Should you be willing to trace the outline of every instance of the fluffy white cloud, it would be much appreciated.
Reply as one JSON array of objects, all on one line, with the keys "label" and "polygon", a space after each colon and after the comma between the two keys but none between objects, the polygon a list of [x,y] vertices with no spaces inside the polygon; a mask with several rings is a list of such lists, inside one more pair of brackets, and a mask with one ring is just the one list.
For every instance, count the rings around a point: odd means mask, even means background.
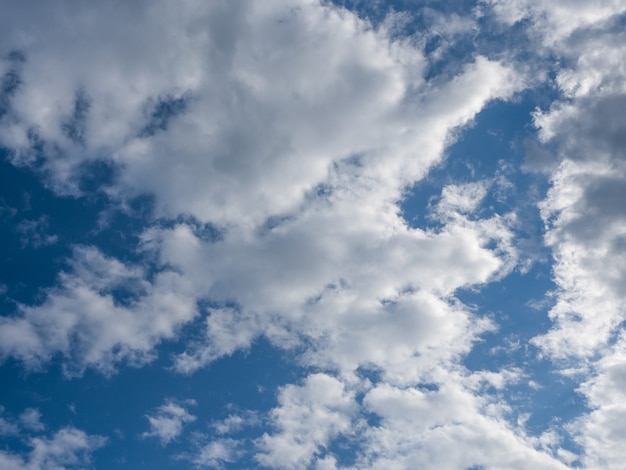
[{"label": "fluffy white cloud", "polygon": [[[255,337],[263,334],[279,346],[290,347],[304,338],[311,348],[304,359],[310,364],[353,370],[364,364],[389,365],[420,353],[424,363],[439,354],[450,357],[468,349],[471,336],[489,326],[483,322],[472,323],[461,307],[446,299],[457,288],[486,282],[494,276],[508,271],[516,255],[510,244],[511,233],[506,218],[471,220],[459,212],[448,202],[439,210],[445,227],[438,232],[409,228],[400,216],[396,205],[380,199],[375,190],[354,186],[351,194],[342,188],[323,200],[316,200],[298,214],[271,229],[255,234],[230,232],[222,241],[207,243],[198,238],[187,225],[148,234],[151,242],[158,244],[163,263],[178,268],[202,295],[224,304],[236,302],[239,308],[212,308],[207,319],[207,346],[196,351],[190,351],[179,358],[177,366],[181,371],[191,371],[205,363],[249,345]],[[492,241],[496,249],[483,248]],[[433,357],[428,353],[434,346],[437,352]]]},{"label": "fluffy white cloud", "polygon": [[[593,28],[580,30],[571,36],[564,36],[553,52],[567,59],[568,66],[559,71],[557,81],[567,100],[555,103],[546,112],[536,112],[535,119],[543,142],[556,146],[561,162],[551,175],[552,187],[540,207],[547,229],[546,242],[553,249],[555,281],[559,287],[557,303],[551,312],[556,328],[535,342],[554,357],[591,357],[598,349],[606,346],[625,317],[625,300],[621,287],[625,278],[623,247],[626,219],[623,202],[626,184],[626,156],[624,152],[626,122],[621,111],[626,99],[623,41],[626,37],[617,20],[593,23]],[[626,10],[625,5],[604,3],[612,15]]]},{"label": "fluffy white cloud", "polygon": [[597,363],[593,376],[580,387],[588,398],[592,411],[575,422],[571,426],[571,431],[585,451],[584,464],[586,468],[595,469],[618,469],[623,466],[626,456],[626,452],[623,443],[626,438],[626,339],[623,331],[618,341],[608,353]]},{"label": "fluffy white cloud", "polygon": [[[386,29],[375,30],[348,11],[315,1],[276,0],[262,3],[245,1],[204,3],[191,0],[175,7],[166,2],[107,5],[38,6],[34,18],[28,2],[14,3],[12,19],[0,23],[7,43],[27,57],[17,68],[22,83],[10,99],[10,110],[0,128],[0,141],[14,151],[13,161],[27,164],[43,156],[51,185],[59,190],[76,193],[81,165],[99,158],[120,165],[120,177],[110,192],[122,197],[147,192],[156,195],[159,212],[172,216],[185,212],[218,224],[262,222],[265,217],[297,208],[309,190],[325,180],[333,163],[360,155],[371,161],[364,171],[412,181],[438,158],[450,127],[461,124],[478,112],[487,99],[509,95],[517,86],[514,76],[505,67],[480,57],[452,82],[425,86],[423,54],[407,40],[389,40]],[[158,113],[177,111],[179,115],[168,119]],[[63,26],[71,19],[72,29]]]},{"label": "fluffy white cloud", "polygon": [[[482,467],[523,469],[530,465],[542,469],[568,469],[558,456],[563,453],[555,436],[549,435],[533,438],[526,435],[523,428],[508,423],[509,407],[489,391],[504,389],[519,378],[516,372],[470,374],[461,367],[452,370],[448,369],[433,367],[429,378],[423,373],[422,379],[430,379],[430,383],[396,386],[383,382],[373,384],[367,379],[342,381],[324,374],[312,374],[300,386],[290,385],[283,388],[278,397],[279,405],[269,413],[276,429],[258,440],[257,445],[261,452],[256,457],[259,462],[270,468],[345,468],[406,469],[418,467],[450,469]],[[338,466],[337,459],[328,450],[338,437],[348,453],[354,455],[354,466]],[[374,415],[378,421],[371,421]]]},{"label": "fluffy white cloud", "polygon": [[[363,468],[412,468],[416,461],[433,468],[458,468],[463,466],[564,468],[521,430],[508,424],[497,401],[477,396],[490,394],[459,363],[481,333],[494,326],[455,299],[457,289],[481,285],[509,273],[516,261],[510,214],[480,219],[474,213],[489,189],[486,183],[446,186],[434,214],[441,226],[436,230],[412,229],[401,216],[399,204],[409,186],[424,177],[454,139],[455,131],[470,122],[489,100],[509,98],[524,85],[510,67],[477,55],[454,76],[425,83],[425,59],[411,39],[391,39],[385,26],[375,29],[346,10],[313,0],[228,1],[204,2],[189,0],[175,6],[165,2],[129,2],[32,8],[30,2],[14,3],[14,18],[0,20],[0,42],[23,52],[25,60],[10,63],[21,81],[0,124],[0,142],[12,150],[12,162],[23,165],[41,164],[47,183],[61,193],[79,194],[81,173],[88,164],[103,159],[118,169],[106,192],[117,202],[143,193],[155,196],[156,216],[191,216],[222,228],[221,239],[207,241],[187,222],[167,229],[157,225],[144,231],[144,243],[154,250],[163,269],[148,280],[147,270],[107,257],[94,248],[77,248],[70,273],[64,273],[41,305],[21,306],[16,316],[0,319],[0,353],[38,365],[57,352],[65,356],[71,373],[92,366],[109,372],[120,360],[140,364],[150,359],[159,340],[174,337],[179,326],[195,318],[197,301],[209,298],[205,340],[178,357],[175,368],[186,373],[245,347],[262,335],[281,348],[299,347],[301,364],[326,371],[308,376],[301,385],[285,385],[270,416],[276,429],[257,440],[259,463],[276,468],[335,468],[336,458],[321,453],[339,435],[349,436],[356,423],[368,446],[357,455]],[[148,416],[151,429],[146,434],[170,443],[194,417],[176,403],[167,403]],[[237,443],[224,437],[201,448],[195,464],[216,467],[237,458]],[[358,377],[364,369],[379,374],[383,382],[373,385]],[[363,413],[377,414],[383,424],[366,429]],[[458,21],[445,35],[469,29],[474,23]],[[437,390],[423,391],[422,383],[436,384]],[[367,394],[360,405],[356,392]]]},{"label": "fluffy white cloud", "polygon": [[[318,1],[187,3],[172,10],[167,3],[123,5],[90,7],[42,6],[33,16],[27,3],[13,4],[13,21],[2,23],[4,37],[25,59],[11,62],[22,83],[9,98],[10,105],[0,127],[0,141],[13,151],[13,162],[28,165],[41,160],[49,184],[61,192],[77,193],[83,165],[99,159],[115,163],[119,173],[107,191],[120,199],[143,193],[155,195],[158,215],[190,214],[228,229],[222,242],[211,244],[198,240],[183,226],[151,236],[162,239],[163,261],[181,268],[181,273],[163,272],[147,285],[138,270],[132,283],[143,292],[128,305],[119,304],[110,286],[88,274],[64,274],[41,306],[24,306],[17,317],[2,320],[3,353],[35,363],[56,352],[75,357],[79,371],[90,364],[105,369],[122,358],[141,363],[160,338],[173,336],[177,326],[193,317],[195,300],[205,297],[243,305],[243,313],[213,313],[208,320],[210,350],[182,357],[178,367],[187,370],[246,345],[262,332],[284,344],[298,340],[289,330],[307,313],[326,308],[312,332],[322,334],[334,327],[332,307],[349,313],[341,329],[347,329],[362,312],[374,312],[381,301],[393,300],[408,289],[424,289],[445,296],[462,286],[485,282],[504,265],[498,254],[481,247],[506,231],[500,221],[456,224],[448,233],[430,233],[406,228],[397,204],[405,189],[439,160],[455,129],[470,121],[488,100],[509,97],[521,84],[509,67],[479,56],[452,79],[426,85],[422,52],[408,39],[390,39],[384,26],[377,30],[347,11]],[[269,215],[294,220],[263,231]],[[112,283],[117,261],[108,259],[106,281]],[[68,341],[75,333],[79,347]],[[63,27],[70,17],[73,28]],[[321,294],[323,303],[311,301]]]},{"label": "fluffy white cloud", "polygon": [[194,465],[200,468],[209,468],[220,469],[224,468],[224,463],[230,463],[235,462],[240,455],[238,448],[238,443],[236,440],[225,438],[221,438],[212,441],[202,447],[199,451],[191,460]]},{"label": "fluffy white cloud", "polygon": [[350,431],[352,424],[352,415],[358,410],[353,394],[347,391],[340,381],[328,375],[322,374],[314,374],[307,377],[301,386],[289,385],[282,388],[278,398],[279,406],[272,410],[271,418],[277,429],[276,433],[263,435],[258,445],[263,451],[255,456],[261,464],[270,468],[284,469],[308,469],[314,456],[337,435]]},{"label": "fluffy white cloud", "polygon": [[21,426],[30,431],[42,431],[46,426],[41,422],[41,414],[38,409],[28,408],[19,416],[19,419]]},{"label": "fluffy white cloud", "polygon": [[623,349],[624,321],[626,317],[626,299],[623,288],[626,276],[624,248],[626,239],[626,155],[625,150],[626,122],[623,111],[626,100],[626,77],[623,22],[626,4],[612,0],[584,2],[560,0],[548,3],[495,1],[496,11],[513,21],[526,17],[530,33],[542,42],[548,53],[558,58],[563,65],[558,69],[555,82],[563,96],[547,110],[535,112],[535,120],[542,143],[556,151],[559,164],[548,167],[552,187],[539,207],[546,226],[546,244],[552,249],[554,261],[555,306],[549,311],[554,327],[532,340],[546,356],[555,360],[568,372],[576,372],[583,383],[580,389],[592,409],[569,427],[583,449],[583,464],[588,468],[620,468],[624,460],[622,445],[625,432],[621,393],[624,362]]},{"label": "fluffy white cloud", "polygon": [[0,467],[7,470],[62,470],[76,468],[82,468],[89,463],[91,453],[105,444],[106,440],[100,436],[93,436],[86,434],[82,431],[72,427],[67,427],[60,430],[50,437],[36,437],[30,439],[29,445],[31,449],[26,457],[19,456],[5,451],[0,451]]},{"label": "fluffy white cloud", "polygon": [[71,262],[71,271],[60,274],[60,286],[48,290],[46,299],[41,305],[21,306],[17,315],[0,318],[0,353],[3,357],[12,356],[22,360],[29,366],[37,367],[49,360],[54,354],[61,353],[66,359],[66,374],[76,374],[91,366],[110,373],[117,362],[124,360],[137,365],[153,358],[153,348],[161,339],[173,337],[178,326],[192,319],[196,312],[194,299],[187,296],[188,289],[179,275],[170,271],[164,271],[155,275],[152,282],[146,280],[146,271],[138,266],[128,266],[115,259],[105,256],[94,247],[77,247]]},{"label": "fluffy white cloud", "polygon": [[381,425],[366,429],[364,450],[356,466],[358,468],[388,469],[431,468],[451,469],[466,468],[500,468],[523,469],[530,467],[542,469],[564,469],[569,468],[547,452],[538,451],[533,440],[525,436],[523,429],[515,429],[505,420],[506,405],[486,398],[490,395],[463,387],[454,377],[450,376],[435,389],[399,388],[386,384],[378,385],[368,392],[364,399],[364,407],[381,417]]},{"label": "fluffy white cloud", "polygon": [[582,29],[593,28],[607,19],[625,12],[626,8],[621,0],[591,0],[587,1],[575,0],[555,0],[548,3],[537,0],[484,0],[484,4],[488,5],[501,21],[512,24],[525,19],[531,22],[533,32],[538,33],[545,45],[552,46],[557,42],[569,36],[577,30]]},{"label": "fluffy white cloud", "polygon": [[[6,417],[0,416],[0,436],[15,436],[23,432],[34,432],[41,431],[46,427],[41,421],[41,414],[38,409],[31,408],[27,408],[16,419],[11,417]],[[0,415],[4,414],[5,408],[0,405]]]},{"label": "fluffy white cloud", "polygon": [[[142,434],[143,438],[150,437],[158,438],[163,446],[178,438],[182,434],[184,425],[196,421],[196,416],[189,413],[185,407],[171,400],[158,407],[154,413],[146,415],[150,426],[150,430]],[[193,404],[196,402],[187,400],[182,404]]]}]

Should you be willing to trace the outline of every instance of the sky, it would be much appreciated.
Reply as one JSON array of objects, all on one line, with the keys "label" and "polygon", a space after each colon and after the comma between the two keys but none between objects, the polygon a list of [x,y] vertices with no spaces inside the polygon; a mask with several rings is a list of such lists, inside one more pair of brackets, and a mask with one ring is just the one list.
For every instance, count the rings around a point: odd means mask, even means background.
[{"label": "sky", "polygon": [[0,467],[4,470],[121,469],[460,469],[623,469],[626,455],[626,79],[626,3],[622,0],[370,0],[53,1],[3,0],[0,18]]}]

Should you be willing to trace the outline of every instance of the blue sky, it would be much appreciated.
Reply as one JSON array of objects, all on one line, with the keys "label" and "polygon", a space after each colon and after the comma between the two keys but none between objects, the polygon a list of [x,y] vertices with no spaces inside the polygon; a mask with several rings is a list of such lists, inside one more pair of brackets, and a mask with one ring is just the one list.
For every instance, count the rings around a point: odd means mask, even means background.
[{"label": "blue sky", "polygon": [[622,469],[626,456],[626,300],[623,287],[626,279],[625,38],[626,4],[617,0],[530,0],[329,2],[314,0],[229,1],[45,2],[9,0],[0,19],[0,466],[9,470],[72,469],[528,469]]}]

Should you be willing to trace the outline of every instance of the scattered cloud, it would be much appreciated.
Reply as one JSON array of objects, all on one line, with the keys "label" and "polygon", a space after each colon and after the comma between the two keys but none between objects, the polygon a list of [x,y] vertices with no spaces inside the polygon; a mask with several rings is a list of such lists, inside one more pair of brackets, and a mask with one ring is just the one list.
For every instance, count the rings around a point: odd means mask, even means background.
[{"label": "scattered cloud", "polygon": [[191,460],[194,465],[199,468],[204,468],[223,469],[225,463],[235,463],[239,455],[238,449],[238,444],[236,440],[225,438],[221,438],[212,441],[209,443],[201,447],[199,451]]},{"label": "scattered cloud", "polygon": [[58,242],[58,236],[48,234],[49,226],[48,217],[43,215],[36,219],[25,219],[18,223],[15,228],[21,237],[21,242],[23,247],[30,246],[37,248],[44,246],[52,245]]},{"label": "scattered cloud", "polygon": [[194,422],[197,419],[195,415],[190,414],[184,405],[193,405],[196,403],[192,400],[188,400],[179,404],[171,400],[168,400],[151,414],[145,415],[149,422],[150,430],[142,434],[143,438],[153,437],[158,438],[163,446],[167,445],[178,438],[182,434],[184,425]]},{"label": "scattered cloud", "polygon": [[[270,468],[512,468],[564,469],[579,464],[592,468],[618,468],[624,460],[624,344],[626,257],[626,117],[624,3],[618,0],[482,0],[467,11],[438,10],[432,2],[410,13],[391,11],[377,22],[331,2],[313,0],[144,2],[11,2],[0,26],[0,70],[0,144],[7,163],[38,176],[55,199],[97,200],[101,232],[142,197],[149,202],[146,214],[134,215],[141,241],[120,248],[87,234],[52,261],[51,269],[65,262],[55,281],[0,316],[0,361],[18,360],[30,373],[60,364],[64,374],[81,381],[90,367],[111,377],[120,367],[143,367],[161,354],[164,341],[174,342],[169,372],[190,375],[263,339],[291,356],[296,374],[279,386],[267,410],[232,413],[223,420],[207,419],[208,434],[194,452],[178,455],[198,467],[221,468],[245,458]],[[537,207],[543,224],[543,243],[551,252],[552,302],[534,300],[537,310],[548,313],[549,325],[525,344],[513,333],[488,348],[492,361],[473,368],[464,361],[483,337],[500,326],[487,307],[464,303],[464,292],[500,282],[517,268],[521,277],[530,271],[521,254],[519,203],[514,203],[518,163],[548,188]],[[421,209],[428,226],[414,226],[402,217],[402,200],[432,169],[446,167],[446,153],[488,105],[517,98],[520,91],[548,86],[550,99],[532,113],[537,139],[527,137],[524,164],[502,155],[493,175],[450,175]],[[106,441],[69,426],[49,435],[38,408],[23,406],[21,414],[0,414],[0,435],[14,440],[30,436],[25,452],[0,451],[0,467],[10,469],[62,469],[88,465],[90,453]],[[528,369],[531,348],[554,369],[575,376],[589,409],[557,429],[530,430],[531,415],[514,409],[510,390],[522,383],[537,394],[546,388]],[[168,400],[145,415],[149,428],[141,437],[158,439],[163,448],[180,439],[187,425],[204,419],[193,401]],[[55,216],[34,211],[18,221],[16,203],[0,197],[0,215],[24,248],[59,247],[66,240],[50,231]],[[487,27],[515,29],[530,50],[494,52]],[[506,209],[486,209],[490,197]],[[424,31],[406,35],[421,20]],[[565,442],[567,436],[580,446],[580,453]],[[517,363],[496,364],[495,355]],[[333,450],[343,442],[346,456]],[[0,293],[10,291],[3,277]]]},{"label": "scattered cloud", "polygon": [[72,427],[64,427],[49,437],[34,437],[30,439],[28,444],[30,451],[24,456],[5,451],[0,451],[0,465],[3,469],[12,470],[59,470],[81,468],[89,464],[91,453],[106,444],[106,439],[100,436],[92,436]]},{"label": "scattered cloud", "polygon": [[301,386],[289,385],[280,390],[278,400],[279,406],[271,411],[271,418],[277,429],[276,433],[263,435],[258,445],[263,451],[255,456],[261,464],[271,468],[300,469],[310,468],[311,461],[321,448],[327,446],[332,439],[342,433],[350,432],[353,426],[352,417],[355,413],[357,407],[353,394],[346,390],[343,384],[333,377],[323,374],[314,374],[309,376]]},{"label": "scattered cloud", "polygon": [[152,282],[147,280],[144,268],[134,265],[127,265],[103,254],[96,247],[75,247],[70,271],[59,274],[60,285],[49,290],[43,304],[31,306],[21,305],[16,315],[0,318],[0,355],[16,357],[30,367],[36,368],[47,362],[56,354],[61,353],[66,359],[66,373],[70,375],[80,374],[87,367],[94,367],[108,373],[112,372],[116,364],[122,361],[138,365],[153,359],[153,348],[161,339],[173,336],[178,326],[192,319],[195,314],[195,302],[186,295],[186,287],[177,273],[170,271],[157,272]]}]

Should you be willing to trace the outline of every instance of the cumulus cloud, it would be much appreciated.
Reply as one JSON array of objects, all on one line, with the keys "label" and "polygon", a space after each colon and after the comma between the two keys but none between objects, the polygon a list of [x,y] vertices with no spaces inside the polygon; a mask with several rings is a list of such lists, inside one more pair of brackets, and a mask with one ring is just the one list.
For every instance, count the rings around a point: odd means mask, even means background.
[{"label": "cumulus cloud", "polygon": [[[255,442],[258,463],[275,468],[335,468],[339,463],[325,451],[341,435],[355,441],[357,464],[364,468],[462,467],[566,468],[556,457],[507,420],[506,407],[489,388],[503,388],[508,374],[494,372],[489,386],[462,366],[461,358],[493,323],[468,309],[454,296],[459,289],[480,286],[508,274],[518,260],[513,231],[514,213],[480,217],[479,209],[489,183],[449,184],[431,214],[439,223],[436,230],[410,227],[398,207],[407,190],[439,162],[457,134],[489,101],[510,98],[525,85],[511,66],[477,54],[450,76],[426,82],[427,59],[414,41],[391,34],[389,22],[376,28],[347,10],[316,0],[227,1],[205,2],[189,0],[173,6],[167,2],[109,2],[92,5],[12,3],[13,18],[0,20],[0,44],[10,44],[0,70],[16,83],[1,97],[0,138],[14,164],[36,169],[55,192],[80,197],[91,164],[105,162],[114,175],[102,187],[113,204],[124,204],[136,196],[151,195],[156,206],[137,249],[151,249],[157,268],[120,261],[91,246],[76,247],[67,270],[38,305],[21,305],[13,316],[0,318],[0,354],[37,367],[60,353],[71,375],[92,366],[108,373],[121,363],[141,365],[153,358],[160,340],[176,337],[181,326],[204,314],[205,335],[175,358],[174,369],[188,374],[265,336],[277,347],[294,349],[302,366],[317,369],[298,384],[284,384],[269,417],[274,427]],[[572,331],[562,305],[586,290],[570,289],[568,282],[579,283],[596,253],[581,258],[578,244],[570,260],[571,221],[585,213],[603,219],[604,191],[620,199],[619,181],[595,187],[575,178],[578,164],[587,176],[591,163],[571,158],[553,176],[553,189],[542,207],[557,261],[555,272],[563,293],[552,313],[559,327],[534,341],[549,355],[596,348],[560,331]],[[545,141],[565,135],[564,126],[576,121],[585,92],[619,82],[593,77],[578,87],[574,71],[559,76],[559,83],[576,101],[535,116]],[[489,1],[499,17],[511,23],[531,16],[539,33],[555,30],[560,41],[572,31],[559,14],[575,10],[564,0],[540,16],[538,3]],[[181,403],[167,402],[147,416],[151,429],[142,436],[158,438],[164,446],[181,435],[184,426],[196,419]],[[239,458],[237,441],[223,437],[204,446],[193,461],[197,466],[216,467]],[[620,317],[581,314],[604,341]],[[597,15],[590,9],[574,28],[609,19],[619,8],[605,1]],[[444,36],[471,30],[476,22],[436,22]],[[189,218],[216,228],[220,237],[203,238]],[[619,224],[600,240],[605,248],[618,240]],[[598,175],[615,177],[607,163],[601,161]],[[18,456],[6,456],[7,465],[24,465]],[[378,416],[381,425],[367,425],[370,415]],[[621,279],[620,265],[615,263],[612,276]],[[592,57],[582,64],[590,70],[596,65]],[[620,56],[613,57],[612,67],[619,70]],[[197,313],[202,299],[211,307]],[[608,133],[620,142],[619,131]]]},{"label": "cumulus cloud", "polygon": [[199,468],[206,468],[223,469],[225,463],[231,463],[236,462],[241,453],[238,450],[238,443],[236,440],[225,438],[221,438],[212,441],[209,443],[201,447],[199,451],[191,459],[192,463]]},{"label": "cumulus cloud", "polygon": [[[441,210],[446,224],[440,233],[409,228],[399,214],[398,207],[380,199],[374,191],[356,186],[352,195],[343,190],[322,200],[315,201],[298,215],[253,237],[233,233],[220,242],[204,243],[186,224],[152,234],[151,243],[158,243],[163,263],[175,266],[192,281],[201,280],[197,288],[215,301],[225,303],[235,301],[239,307],[212,308],[207,319],[207,346],[178,357],[177,369],[189,372],[205,363],[249,345],[256,336],[264,335],[281,347],[291,347],[305,336],[314,347],[305,359],[311,364],[352,369],[367,363],[391,365],[394,360],[431,349],[429,345],[444,344],[449,348],[438,348],[439,353],[453,355],[468,347],[468,338],[488,326],[480,321],[473,326],[461,308],[444,299],[460,287],[483,283],[511,268],[515,255],[509,244],[511,234],[506,219],[498,217],[482,220],[472,220],[448,207]],[[497,249],[484,248],[491,242]]]},{"label": "cumulus cloud", "polygon": [[20,306],[16,315],[0,318],[1,357],[13,356],[23,361],[30,367],[39,367],[56,354],[62,354],[66,359],[66,374],[78,374],[90,366],[111,373],[116,363],[125,360],[132,364],[144,363],[153,357],[153,347],[163,338],[173,337],[178,326],[190,320],[195,315],[195,302],[185,295],[186,289],[179,275],[168,270],[156,274],[152,282],[148,281],[144,268],[126,264],[104,255],[94,247],[77,247],[71,260],[71,271],[59,274],[60,285],[49,290],[42,305]]},{"label": "cumulus cloud", "polygon": [[[560,459],[558,439],[548,436],[533,438],[525,434],[523,428],[510,424],[507,418],[508,406],[486,391],[490,388],[504,389],[518,378],[514,372],[470,375],[460,367],[456,371],[434,366],[430,376],[422,375],[429,383],[396,386],[384,381],[374,383],[368,379],[343,381],[325,374],[310,374],[301,385],[288,385],[279,392],[278,406],[269,413],[275,429],[257,441],[257,461],[270,468],[349,468],[402,469],[419,467],[451,469],[479,467],[524,469],[530,464],[539,469],[569,469]],[[346,443],[343,451],[352,455],[353,467],[340,466],[328,449],[336,442]],[[543,444],[551,440],[550,449]]]},{"label": "cumulus cloud", "polygon": [[478,394],[459,385],[451,376],[436,389],[399,388],[386,384],[380,384],[368,392],[364,399],[364,407],[382,417],[381,425],[367,429],[365,450],[356,467],[379,469],[402,469],[415,467],[451,469],[475,467],[525,469],[530,465],[535,468],[548,469],[564,469],[569,468],[549,454],[537,450],[532,440],[525,436],[522,429],[513,429],[506,421],[501,403],[487,401]]},{"label": "cumulus cloud", "polygon": [[622,332],[617,342],[611,349],[596,365],[593,375],[582,385],[581,389],[588,398],[592,411],[571,424],[572,433],[585,451],[584,464],[587,468],[596,468],[619,469],[623,464],[626,454],[622,444],[626,436],[626,427],[624,423],[626,416],[626,351],[625,334]]},{"label": "cumulus cloud", "polygon": [[1,416],[5,411],[4,407],[0,406],[0,436],[16,436],[24,432],[29,433],[41,431],[45,429],[45,425],[41,421],[41,414],[39,410],[34,408],[27,408],[16,418],[9,416]]},{"label": "cumulus cloud", "polygon": [[59,470],[81,468],[89,464],[91,453],[106,444],[106,439],[100,436],[92,436],[72,427],[65,427],[58,431],[50,437],[35,437],[30,439],[29,444],[30,450],[26,456],[19,455],[4,451],[0,451],[0,465],[3,469],[12,470]]},{"label": "cumulus cloud", "polygon": [[314,374],[309,376],[301,386],[288,385],[279,392],[279,406],[272,411],[271,418],[277,429],[276,433],[263,435],[258,446],[263,450],[256,457],[261,464],[271,468],[309,469],[311,461],[317,452],[339,434],[348,432],[352,425],[352,416],[356,410],[356,404],[353,394],[346,390],[343,384],[333,377],[323,374]]},{"label": "cumulus cloud", "polygon": [[533,33],[537,33],[546,46],[551,46],[569,36],[577,30],[592,28],[612,17],[625,12],[624,4],[619,0],[594,0],[582,2],[578,0],[556,0],[547,4],[538,0],[483,0],[501,20],[511,25],[523,20],[531,20]]},{"label": "cumulus cloud", "polygon": [[533,343],[568,372],[575,372],[583,383],[579,391],[586,397],[591,410],[569,428],[583,448],[583,465],[589,468],[619,468],[623,463],[622,443],[625,428],[620,422],[623,411],[618,404],[623,364],[623,341],[626,299],[622,288],[626,277],[624,251],[626,216],[624,201],[626,182],[624,143],[626,124],[622,110],[626,100],[623,23],[626,6],[623,2],[607,0],[587,2],[563,0],[546,4],[530,1],[521,2],[493,1],[496,13],[511,22],[526,18],[529,32],[541,42],[546,52],[558,58],[563,65],[557,69],[555,83],[561,95],[549,108],[535,113],[535,121],[542,145],[553,150],[558,160],[545,168],[550,177],[551,186],[540,208],[546,227],[545,242],[552,250],[554,260],[555,304],[549,313],[553,323],[551,330],[533,339]]},{"label": "cumulus cloud", "polygon": [[143,438],[152,437],[158,438],[163,446],[164,446],[177,439],[182,434],[184,425],[196,421],[196,416],[190,414],[183,404],[192,405],[196,403],[192,400],[188,400],[180,404],[170,400],[157,408],[152,414],[146,415],[150,426],[150,430],[142,434]]},{"label": "cumulus cloud", "polygon": [[[568,60],[568,65],[559,71],[556,81],[566,99],[554,103],[549,110],[535,113],[535,120],[542,142],[556,146],[561,161],[551,174],[551,189],[540,207],[547,229],[546,242],[553,250],[555,279],[560,289],[556,306],[550,311],[556,327],[549,333],[535,341],[555,357],[589,357],[608,342],[624,318],[624,299],[620,286],[624,278],[622,245],[624,234],[623,188],[626,182],[623,145],[626,123],[620,110],[626,99],[623,64],[624,52],[620,44],[625,32],[618,27],[619,19],[608,18],[626,11],[622,3],[598,2],[600,17],[573,32],[564,33],[553,52]],[[574,11],[574,2],[562,2]],[[556,14],[548,7],[548,16]],[[585,335],[578,334],[583,328]]]},{"label": "cumulus cloud", "polygon": [[[502,266],[502,260],[481,247],[505,231],[498,221],[473,227],[457,225],[450,233],[433,234],[407,229],[397,207],[406,187],[424,175],[439,160],[455,129],[469,122],[489,100],[508,97],[523,84],[509,67],[479,55],[451,79],[425,85],[425,58],[409,39],[390,38],[384,26],[377,29],[343,9],[310,0],[297,5],[279,0],[272,2],[189,3],[177,8],[174,23],[167,3],[123,5],[124,15],[110,6],[71,9],[72,28],[62,27],[71,15],[67,9],[42,7],[28,21],[3,23],[3,32],[21,56],[10,63],[20,82],[10,94],[0,136],[16,165],[38,165],[50,186],[61,193],[80,194],[82,174],[96,160],[115,166],[117,177],[105,190],[115,201],[147,193],[155,196],[157,215],[175,218],[186,213],[224,229],[224,240],[214,245],[194,238],[183,224],[171,230],[149,229],[144,238],[163,240],[161,259],[183,271],[160,273],[150,286],[135,278],[142,294],[127,306],[118,303],[111,285],[103,288],[94,276],[66,273],[41,306],[23,306],[17,316],[3,320],[0,333],[7,338],[2,352],[35,364],[55,353],[77,356],[78,370],[92,364],[103,369],[123,359],[140,363],[148,359],[152,347],[194,316],[193,303],[204,296],[243,305],[242,313],[213,313],[207,318],[211,349],[182,355],[177,367],[188,370],[247,345],[260,333],[294,342],[288,326],[302,316],[306,302],[347,280],[353,295],[370,290],[369,302],[395,298],[405,289],[417,287],[447,295],[460,286],[487,281]],[[13,5],[16,19],[32,11],[23,3]],[[439,266],[439,272],[426,274],[419,263]],[[212,261],[205,263],[188,263],[188,255]],[[68,342],[71,333],[78,333],[78,349]],[[451,271],[438,256],[459,264]],[[263,232],[275,219],[289,221]],[[29,27],[45,16],[45,28]],[[116,28],[104,27],[114,13]],[[358,263],[367,253],[370,268]],[[91,49],[89,62],[84,60],[85,47]],[[115,259],[103,262],[114,271]],[[322,335],[328,324],[314,328]]]},{"label": "cumulus cloud", "polygon": [[[299,2],[295,8],[289,0],[260,3],[243,1],[204,4],[191,1],[176,8],[175,22],[168,3],[121,5],[123,14],[111,6],[64,8],[39,7],[36,14],[46,18],[46,27],[40,30],[26,26],[38,23],[31,18],[19,21],[20,15],[32,15],[27,3],[15,4],[13,19],[2,24],[4,33],[24,56],[18,72],[21,84],[10,98],[10,108],[0,132],[0,141],[13,151],[13,162],[26,165],[42,158],[51,185],[59,191],[77,193],[84,164],[102,159],[120,168],[120,177],[109,191],[121,198],[146,192],[156,195],[159,212],[173,217],[182,212],[219,224],[262,222],[265,217],[295,209],[309,191],[325,180],[332,164],[363,154],[373,162],[365,168],[373,173],[383,170],[408,181],[420,176],[438,156],[450,127],[461,124],[478,112],[487,99],[508,96],[518,85],[509,69],[479,56],[459,77],[435,90],[425,86],[423,54],[407,40],[389,40],[385,28],[375,29],[347,11],[314,1]],[[62,28],[71,15],[72,28]],[[88,63],[83,59],[86,49],[90,50]],[[81,37],[80,47],[74,38]]]}]

